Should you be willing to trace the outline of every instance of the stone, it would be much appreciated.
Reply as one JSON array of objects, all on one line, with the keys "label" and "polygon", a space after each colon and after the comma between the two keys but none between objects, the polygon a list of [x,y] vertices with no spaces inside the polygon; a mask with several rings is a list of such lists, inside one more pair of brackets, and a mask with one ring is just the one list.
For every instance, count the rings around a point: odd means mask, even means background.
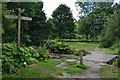
[{"label": "stone", "polygon": [[74,59],[68,59],[65,61],[70,62],[74,62],[78,60]]}]

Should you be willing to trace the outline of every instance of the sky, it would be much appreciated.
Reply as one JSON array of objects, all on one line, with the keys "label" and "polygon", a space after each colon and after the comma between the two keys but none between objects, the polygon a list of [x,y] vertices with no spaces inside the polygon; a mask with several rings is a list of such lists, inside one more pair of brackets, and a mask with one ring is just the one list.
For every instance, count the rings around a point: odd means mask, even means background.
[{"label": "sky", "polygon": [[69,7],[70,7],[71,10],[73,14],[73,16],[76,20],[78,13],[77,9],[76,11],[75,1],[77,0],[43,0],[44,4],[43,11],[44,9],[47,17],[51,17],[51,15],[56,8],[61,4],[65,4]]},{"label": "sky", "polygon": [[[47,17],[48,19],[50,17],[51,19],[51,16],[54,10],[61,4],[65,4],[69,7],[70,7],[71,10],[73,14],[73,17],[76,19],[78,19],[78,10],[77,12],[75,4],[76,0],[41,0],[44,2],[43,11],[44,9]],[[119,2],[120,0],[115,0],[115,2]]]}]

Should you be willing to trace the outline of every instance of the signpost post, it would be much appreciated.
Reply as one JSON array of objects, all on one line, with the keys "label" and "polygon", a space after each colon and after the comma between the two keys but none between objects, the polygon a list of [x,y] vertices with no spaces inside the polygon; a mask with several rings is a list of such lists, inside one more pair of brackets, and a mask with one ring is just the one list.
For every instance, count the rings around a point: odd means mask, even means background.
[{"label": "signpost post", "polygon": [[18,19],[18,36],[17,45],[19,49],[20,47],[20,30],[21,24],[21,20],[24,20],[31,21],[32,19],[33,18],[21,16],[21,13],[23,13],[25,9],[23,9],[19,8],[18,11],[18,16],[12,15],[5,15],[6,18],[17,19]]}]

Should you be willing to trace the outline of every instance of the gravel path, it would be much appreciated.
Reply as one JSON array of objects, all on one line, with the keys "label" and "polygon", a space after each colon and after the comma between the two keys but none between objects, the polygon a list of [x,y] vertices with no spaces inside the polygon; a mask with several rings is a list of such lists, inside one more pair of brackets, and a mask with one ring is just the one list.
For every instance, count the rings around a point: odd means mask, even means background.
[{"label": "gravel path", "polygon": [[[100,65],[103,64],[101,65],[106,65],[106,64],[98,62],[87,60],[83,60],[83,63],[89,67],[88,69],[81,73],[71,74],[73,75],[68,74],[64,74],[63,78],[81,78],[81,80],[84,79],[82,80],[86,79],[84,80],[91,80],[89,79],[94,80],[103,80],[101,79],[100,79],[99,72],[98,72],[101,67]],[[95,54],[96,52],[96,55],[99,51],[100,52],[99,48],[97,48],[93,51],[91,52]],[[79,61],[76,62],[79,63]],[[83,58],[84,58],[84,57],[83,56]],[[64,62],[63,61],[63,63],[64,63]]]}]

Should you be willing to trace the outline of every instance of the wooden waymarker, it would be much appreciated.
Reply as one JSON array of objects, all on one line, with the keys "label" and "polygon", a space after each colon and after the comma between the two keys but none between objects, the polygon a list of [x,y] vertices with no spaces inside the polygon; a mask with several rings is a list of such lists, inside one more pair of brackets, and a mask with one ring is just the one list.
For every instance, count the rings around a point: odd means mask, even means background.
[{"label": "wooden waymarker", "polygon": [[83,64],[83,52],[81,52],[80,55],[80,64]]},{"label": "wooden waymarker", "polygon": [[18,38],[17,45],[19,49],[20,45],[20,32],[21,20],[24,20],[31,21],[32,19],[33,18],[21,16],[21,13],[23,13],[25,9],[23,9],[19,8],[18,11],[18,16],[12,15],[5,15],[6,18],[14,19],[18,19]]}]

